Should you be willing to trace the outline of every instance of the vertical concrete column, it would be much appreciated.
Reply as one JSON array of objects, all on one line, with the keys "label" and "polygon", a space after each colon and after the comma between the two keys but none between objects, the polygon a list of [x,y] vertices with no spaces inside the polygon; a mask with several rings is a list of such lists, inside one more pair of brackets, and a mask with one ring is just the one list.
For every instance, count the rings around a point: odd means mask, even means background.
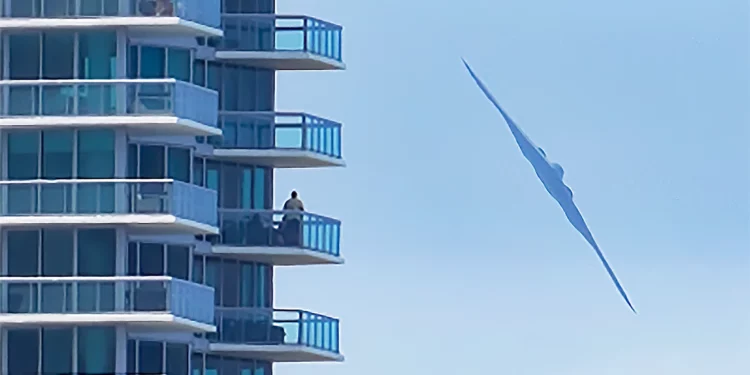
[{"label": "vertical concrete column", "polygon": [[116,329],[116,349],[115,374],[127,374],[127,328],[124,326],[118,326]]}]

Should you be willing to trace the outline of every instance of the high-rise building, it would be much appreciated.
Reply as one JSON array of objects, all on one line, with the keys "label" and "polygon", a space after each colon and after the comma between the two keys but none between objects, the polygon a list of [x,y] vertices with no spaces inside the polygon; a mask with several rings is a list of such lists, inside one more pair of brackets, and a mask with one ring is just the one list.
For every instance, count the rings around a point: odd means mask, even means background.
[{"label": "high-rise building", "polygon": [[312,17],[275,15],[275,0],[0,0],[1,75],[0,92],[0,227],[2,256],[0,260],[0,371],[3,375],[78,374],[271,375],[274,363],[341,361],[338,319],[300,310],[274,306],[273,267],[344,263],[339,251],[340,221],[308,212],[274,210],[274,168],[343,167],[340,123],[304,113],[275,113],[275,73],[284,70],[342,70],[341,27]]}]

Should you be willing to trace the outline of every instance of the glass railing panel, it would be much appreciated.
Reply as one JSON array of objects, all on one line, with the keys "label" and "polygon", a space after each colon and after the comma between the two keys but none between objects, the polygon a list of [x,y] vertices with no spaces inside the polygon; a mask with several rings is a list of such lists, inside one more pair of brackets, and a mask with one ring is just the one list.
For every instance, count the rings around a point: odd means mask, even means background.
[{"label": "glass railing panel", "polygon": [[217,206],[217,193],[213,190],[171,179],[155,180],[95,180],[43,180],[21,181],[0,181],[0,215],[5,216],[79,215],[106,214],[169,214],[182,219],[189,220],[216,227],[218,223]]},{"label": "glass railing panel", "polygon": [[340,353],[339,323],[338,319],[300,310],[241,308],[225,308],[217,307],[216,312],[216,319],[217,333],[211,340],[223,343],[245,344],[252,345],[299,345],[336,353]]},{"label": "glass railing panel", "polygon": [[222,19],[222,26],[224,30],[224,37],[220,44],[219,49],[234,51],[293,51],[306,52],[342,62],[342,27],[325,21],[305,16],[291,16],[267,14],[223,14]]},{"label": "glass railing panel", "polygon": [[175,79],[134,79],[132,80],[74,80],[0,81],[0,91],[6,100],[0,108],[0,118],[39,116],[172,116],[197,122],[209,126],[216,127],[218,114],[218,92]]},{"label": "glass railing panel", "polygon": [[338,159],[342,158],[341,133],[341,124],[330,120],[303,113],[261,112],[220,112],[218,127],[222,130],[223,138],[219,137],[211,138],[215,147],[224,148],[265,149],[282,149],[310,151]]},{"label": "glass railing panel", "polygon": [[218,195],[216,191],[181,181],[174,181],[172,185],[172,200],[171,205],[173,209],[172,214],[178,217],[184,218],[212,226],[218,226],[218,214],[217,210],[218,204]]},{"label": "glass railing panel", "polygon": [[212,287],[164,276],[113,276],[111,277],[0,277],[0,289],[2,293],[0,300],[0,314],[70,314],[115,313],[169,313],[175,316],[210,325],[214,323],[214,291]]},{"label": "glass railing panel", "polygon": [[307,249],[335,256],[340,256],[340,232],[341,222],[334,219],[305,212],[292,211],[251,210],[239,209],[219,209],[219,225],[221,232],[217,242],[224,246],[295,247]]},{"label": "glass railing panel", "polygon": [[111,17],[175,17],[213,28],[219,28],[221,24],[220,0],[77,0],[6,0],[7,6],[2,14],[6,18],[88,18]]}]

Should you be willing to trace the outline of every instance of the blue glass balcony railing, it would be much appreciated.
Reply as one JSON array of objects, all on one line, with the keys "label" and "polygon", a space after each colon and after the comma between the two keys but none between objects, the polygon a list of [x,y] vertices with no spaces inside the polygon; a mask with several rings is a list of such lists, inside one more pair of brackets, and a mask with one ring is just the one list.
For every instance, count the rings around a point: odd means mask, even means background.
[{"label": "blue glass balcony railing", "polygon": [[214,325],[214,288],[166,276],[113,276],[111,277],[0,277],[0,289],[2,293],[0,300],[0,314],[81,314],[104,313],[169,313],[178,317],[210,325]]},{"label": "blue glass balcony railing", "polygon": [[181,219],[189,220],[216,227],[218,222],[217,211],[217,193],[213,190],[171,179],[137,180],[111,179],[105,180],[42,180],[20,181],[0,181],[0,215],[5,216],[83,215],[117,214],[169,214]]},{"label": "blue glass balcony railing", "polygon": [[237,308],[227,308],[217,307],[215,318],[217,333],[208,334],[209,340],[222,343],[257,345],[294,345],[303,346],[339,354],[340,350],[339,323],[338,319],[300,310]]},{"label": "blue glass balcony railing", "polygon": [[2,14],[3,18],[86,18],[109,17],[175,17],[213,28],[219,28],[221,24],[220,0],[82,0],[78,6],[78,1],[66,0],[5,0],[10,3]]},{"label": "blue glass balcony railing", "polygon": [[197,122],[209,126],[216,127],[217,123],[219,99],[216,91],[173,79],[79,80],[20,80],[0,81],[0,89],[6,99],[1,108],[0,117],[57,116],[173,116]]},{"label": "blue glass balcony railing", "polygon": [[341,124],[336,122],[308,114],[302,113],[267,112],[232,112],[224,111],[220,113],[218,128],[222,129],[223,137],[212,137],[211,142],[216,148],[265,149],[285,149],[310,151],[338,159],[342,159],[342,151]]},{"label": "blue glass balcony railing", "polygon": [[334,256],[340,256],[340,237],[341,221],[305,212],[295,211],[250,210],[242,209],[219,209],[219,223],[221,234],[215,244],[227,246],[248,247],[296,247],[310,250]]},{"label": "blue glass balcony railing", "polygon": [[219,44],[219,49],[229,51],[290,51],[305,52],[342,62],[342,27],[325,21],[305,16],[300,16],[265,14],[223,14],[221,18],[224,36]]}]

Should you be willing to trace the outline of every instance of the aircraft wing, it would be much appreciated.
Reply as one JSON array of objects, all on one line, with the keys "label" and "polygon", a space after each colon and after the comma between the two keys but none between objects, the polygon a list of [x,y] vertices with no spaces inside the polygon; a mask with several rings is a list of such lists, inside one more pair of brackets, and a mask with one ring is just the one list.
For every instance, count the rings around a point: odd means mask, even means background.
[{"label": "aircraft wing", "polygon": [[502,108],[494,97],[478,77],[473,71],[466,61],[462,59],[463,62],[475,82],[504,118],[523,154],[532,164],[536,170],[535,162],[541,162],[545,157],[538,151],[539,149],[523,132],[515,123],[512,119]]},{"label": "aircraft wing", "polygon": [[626,292],[593,237],[585,221],[575,203],[571,200],[562,201],[558,200],[558,202],[565,213],[568,220],[573,226],[585,239],[595,251],[621,296],[625,301],[633,313],[637,313],[630,300]]},{"label": "aircraft wing", "polygon": [[562,179],[562,168],[556,165],[559,169],[559,174],[555,173],[555,170],[541,151],[522,131],[502,108],[480,79],[475,74],[466,61],[462,59],[471,76],[482,91],[503,116],[523,154],[532,165],[537,175],[549,193],[558,203],[565,213],[568,220],[575,229],[579,232],[595,251],[622,297],[634,313],[636,312],[625,291],[594,239],[578,208],[573,201],[571,192]]}]

